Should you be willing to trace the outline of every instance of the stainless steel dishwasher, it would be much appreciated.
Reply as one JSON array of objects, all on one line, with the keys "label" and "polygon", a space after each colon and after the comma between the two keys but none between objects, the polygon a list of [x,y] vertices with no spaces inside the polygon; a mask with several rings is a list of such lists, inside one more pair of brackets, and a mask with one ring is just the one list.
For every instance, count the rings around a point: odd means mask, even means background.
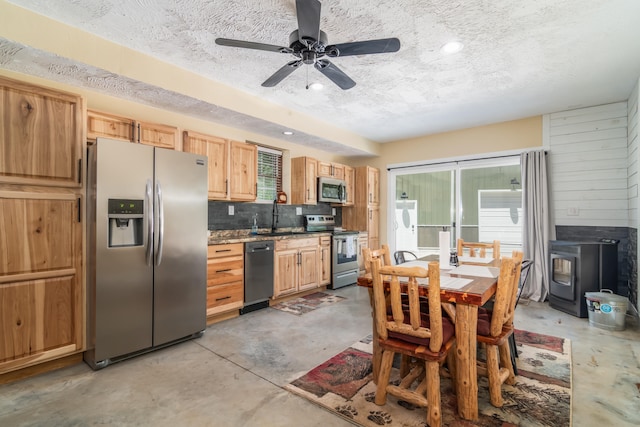
[{"label": "stainless steel dishwasher", "polygon": [[242,315],[269,306],[269,299],[273,296],[274,260],[274,241],[270,240],[265,241],[245,242],[244,271],[244,307],[239,311]]}]

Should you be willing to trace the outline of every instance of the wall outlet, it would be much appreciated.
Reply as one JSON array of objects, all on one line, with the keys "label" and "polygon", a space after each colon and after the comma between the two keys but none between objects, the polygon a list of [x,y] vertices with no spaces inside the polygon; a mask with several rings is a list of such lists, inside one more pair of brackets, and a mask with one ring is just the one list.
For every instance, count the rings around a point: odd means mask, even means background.
[{"label": "wall outlet", "polygon": [[228,215],[233,216],[234,214],[234,205],[229,205],[228,208]]},{"label": "wall outlet", "polygon": [[302,215],[302,207],[296,207],[296,215]]},{"label": "wall outlet", "polygon": [[567,215],[570,216],[578,216],[579,214],[579,208],[577,207],[569,207],[567,210]]},{"label": "wall outlet", "polygon": [[336,208],[332,208],[332,215],[334,215],[335,217],[336,213]]}]

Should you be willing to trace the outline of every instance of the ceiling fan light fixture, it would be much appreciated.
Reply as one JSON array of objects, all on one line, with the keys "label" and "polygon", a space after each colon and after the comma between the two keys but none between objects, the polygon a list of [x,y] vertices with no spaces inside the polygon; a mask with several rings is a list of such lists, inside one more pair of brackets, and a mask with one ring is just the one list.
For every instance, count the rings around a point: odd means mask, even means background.
[{"label": "ceiling fan light fixture", "polygon": [[311,89],[317,91],[319,91],[323,89],[323,84],[318,82],[315,82],[308,85],[307,84],[307,89]]},{"label": "ceiling fan light fixture", "polygon": [[464,47],[464,43],[457,41],[452,41],[443,45],[440,50],[443,54],[448,55],[460,52]]}]

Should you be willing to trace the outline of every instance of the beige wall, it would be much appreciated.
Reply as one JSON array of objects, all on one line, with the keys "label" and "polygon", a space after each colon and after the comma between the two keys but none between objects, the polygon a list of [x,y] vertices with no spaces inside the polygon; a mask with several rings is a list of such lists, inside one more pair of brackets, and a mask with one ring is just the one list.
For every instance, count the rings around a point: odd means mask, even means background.
[{"label": "beige wall", "polygon": [[387,167],[392,164],[411,163],[485,154],[490,155],[494,153],[532,148],[539,148],[543,145],[542,134],[542,115],[529,118],[500,123],[399,141],[390,143],[382,144],[379,157],[357,160],[356,165],[370,165],[380,169],[381,210],[380,215],[380,243],[387,243],[387,180]]}]

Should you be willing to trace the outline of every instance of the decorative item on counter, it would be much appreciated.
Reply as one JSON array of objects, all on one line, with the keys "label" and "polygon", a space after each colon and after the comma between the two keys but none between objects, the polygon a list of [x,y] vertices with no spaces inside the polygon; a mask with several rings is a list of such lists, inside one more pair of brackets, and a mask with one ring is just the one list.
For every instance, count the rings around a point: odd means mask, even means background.
[{"label": "decorative item on counter", "polygon": [[258,213],[255,213],[253,216],[253,224],[251,230],[251,234],[258,234],[258,230],[257,221]]},{"label": "decorative item on counter", "polygon": [[449,264],[456,267],[459,265],[458,255],[457,254],[457,250],[453,249],[450,251],[450,255]]},{"label": "decorative item on counter", "polygon": [[287,202],[287,194],[283,191],[281,191],[277,193],[277,197],[276,199],[278,204],[286,204]]}]

